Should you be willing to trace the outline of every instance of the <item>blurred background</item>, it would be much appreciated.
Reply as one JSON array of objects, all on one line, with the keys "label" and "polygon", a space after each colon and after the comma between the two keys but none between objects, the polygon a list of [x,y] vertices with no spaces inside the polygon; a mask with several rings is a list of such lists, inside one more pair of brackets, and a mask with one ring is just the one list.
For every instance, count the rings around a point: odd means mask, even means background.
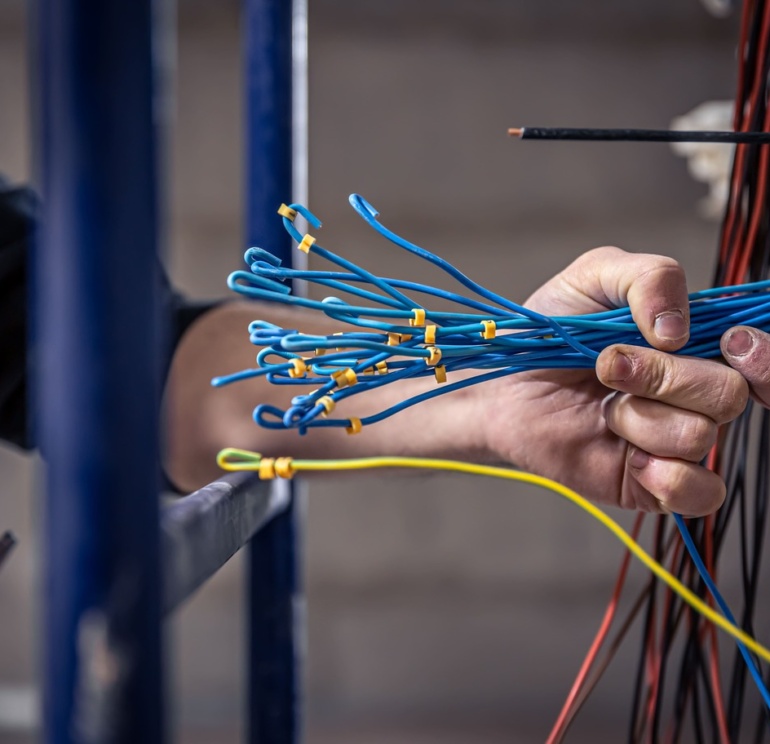
[{"label": "blurred background", "polygon": [[[489,287],[519,301],[583,251],[601,244],[672,255],[684,263],[693,289],[708,285],[718,226],[700,219],[696,206],[707,190],[690,179],[685,164],[663,145],[512,142],[506,127],[528,125],[663,127],[704,100],[733,97],[737,19],[716,20],[695,0],[550,0],[311,0],[310,5],[310,208],[324,220],[324,243],[374,271],[437,278],[371,234],[346,204],[349,192],[363,193],[380,211],[386,224],[445,257]],[[603,613],[622,551],[611,537],[555,496],[522,487],[461,477],[402,479],[380,476],[314,483],[309,494],[303,558],[307,596],[306,741],[318,743],[543,742]],[[242,127],[239,4],[233,0],[179,0],[169,163],[169,266],[177,285],[194,297],[224,297],[226,274],[238,266],[242,246]],[[241,731],[243,644],[242,565],[237,556],[167,624],[172,654],[169,686],[180,743],[237,742]],[[0,450],[0,528],[14,529],[21,543],[0,574],[0,743],[33,742],[37,708],[38,538],[34,462],[9,450]],[[15,181],[32,179],[27,8],[23,0],[0,0],[0,171]],[[573,742],[616,741],[625,735],[638,645],[633,635],[573,729]],[[639,586],[645,574],[634,567],[630,588]]]}]

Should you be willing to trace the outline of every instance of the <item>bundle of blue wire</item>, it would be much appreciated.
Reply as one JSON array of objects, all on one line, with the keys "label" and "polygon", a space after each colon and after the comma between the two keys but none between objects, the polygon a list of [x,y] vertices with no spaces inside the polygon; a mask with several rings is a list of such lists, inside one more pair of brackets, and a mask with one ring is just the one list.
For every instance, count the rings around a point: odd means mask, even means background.
[{"label": "bundle of blue wire", "polygon": [[[583,316],[548,317],[521,306],[476,283],[449,262],[395,234],[378,221],[378,212],[361,196],[353,194],[349,200],[354,209],[375,231],[397,246],[443,270],[475,298],[408,280],[378,277],[298,232],[293,220],[299,213],[313,229],[321,226],[319,219],[300,203],[280,208],[285,228],[301,248],[338,266],[338,271],[308,270],[284,267],[276,256],[261,248],[251,247],[244,256],[249,271],[235,271],[228,279],[229,288],[249,298],[316,310],[335,320],[362,329],[328,336],[312,335],[257,319],[248,326],[250,341],[263,349],[257,355],[257,367],[211,380],[216,387],[262,375],[277,385],[313,385],[314,391],[294,397],[287,411],[264,403],[254,410],[254,421],[267,429],[297,429],[302,435],[310,428],[351,427],[351,418],[330,418],[329,399],[335,402],[400,380],[434,376],[440,360],[443,376],[459,371],[478,370],[479,374],[438,385],[433,390],[406,399],[359,421],[362,426],[374,424],[420,402],[458,389],[527,370],[592,368],[601,350],[618,342],[647,346],[627,307]],[[719,358],[721,334],[738,323],[770,331],[770,280],[737,286],[710,289],[690,294],[691,333],[687,345],[676,353],[705,358]],[[726,618],[735,623],[733,615],[703,563],[682,516],[673,515],[695,567]],[[330,295],[321,302],[292,294],[290,283],[301,279],[334,291],[343,291],[366,304],[352,304]],[[737,644],[765,704],[770,708],[770,696],[758,666],[744,645]],[[412,297],[411,293],[450,301],[461,309],[454,312],[432,311]]]},{"label": "bundle of blue wire", "polygon": [[[262,404],[253,411],[256,423],[270,429],[298,429],[301,434],[314,427],[350,427],[350,418],[334,418],[320,399],[337,401],[405,379],[435,376],[438,359],[447,382],[360,420],[362,426],[374,424],[418,403],[461,388],[527,370],[592,368],[601,350],[615,343],[647,345],[627,308],[580,316],[548,317],[517,304],[476,283],[444,259],[400,237],[379,222],[377,212],[363,197],[353,194],[349,200],[356,212],[381,235],[397,246],[441,269],[469,292],[460,294],[408,280],[379,277],[301,235],[294,223],[294,215],[299,214],[315,229],[322,223],[301,204],[284,207],[283,225],[297,243],[341,269],[333,271],[295,269],[282,266],[280,260],[262,248],[250,248],[244,256],[249,271],[235,271],[228,279],[228,287],[247,297],[314,310],[357,329],[331,336],[311,335],[256,319],[249,327],[250,342],[263,348],[257,356],[257,367],[212,380],[215,386],[263,375],[273,384],[313,386],[312,392],[296,396],[287,410]],[[770,281],[734,287],[711,289],[691,294],[691,337],[679,354],[718,358],[720,337],[727,329],[739,323],[770,330]],[[292,294],[290,282],[301,279],[332,291],[343,291],[362,302],[355,305],[331,295],[320,301]],[[414,298],[415,294],[453,302],[458,308],[456,312],[433,311]],[[480,373],[451,381],[452,373],[469,370]],[[341,386],[339,374],[349,369],[355,373]],[[432,333],[431,343],[426,343],[428,328]],[[299,375],[296,360],[304,362]]]}]

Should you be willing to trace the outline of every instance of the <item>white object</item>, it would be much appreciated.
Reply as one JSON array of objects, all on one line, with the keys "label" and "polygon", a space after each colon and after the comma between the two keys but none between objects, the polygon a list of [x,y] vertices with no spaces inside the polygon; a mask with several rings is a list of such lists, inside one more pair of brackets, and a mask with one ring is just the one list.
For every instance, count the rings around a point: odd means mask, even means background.
[{"label": "white object", "polygon": [[[706,183],[709,188],[709,194],[699,205],[702,214],[709,219],[722,219],[729,192],[729,183],[735,144],[707,143],[673,143],[672,147],[675,153],[687,159],[689,172],[695,180]],[[733,101],[710,101],[701,104],[688,113],[675,119],[670,127],[675,130],[696,131],[732,131]]]}]

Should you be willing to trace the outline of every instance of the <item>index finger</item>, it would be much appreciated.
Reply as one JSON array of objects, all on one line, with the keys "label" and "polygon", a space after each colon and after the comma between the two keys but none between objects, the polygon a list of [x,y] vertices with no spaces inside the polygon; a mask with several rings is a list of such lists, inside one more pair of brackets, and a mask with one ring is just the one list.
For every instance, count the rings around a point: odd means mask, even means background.
[{"label": "index finger", "polygon": [[614,345],[602,351],[596,363],[596,372],[601,382],[610,388],[706,415],[719,425],[735,419],[744,409],[748,400],[748,385],[742,375],[734,369],[715,361],[691,357],[675,356],[647,348],[628,345]]}]

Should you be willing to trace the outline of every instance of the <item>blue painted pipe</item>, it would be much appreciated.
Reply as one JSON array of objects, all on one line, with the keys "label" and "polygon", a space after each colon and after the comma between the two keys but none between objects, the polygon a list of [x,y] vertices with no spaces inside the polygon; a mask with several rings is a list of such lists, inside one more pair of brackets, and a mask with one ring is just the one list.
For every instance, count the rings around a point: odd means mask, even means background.
[{"label": "blue painted pipe", "polygon": [[[245,203],[247,245],[263,247],[290,265],[292,251],[291,242],[276,214],[279,205],[292,200],[292,2],[288,0],[245,0],[246,155],[247,175]],[[250,544],[247,575],[249,637],[247,711],[249,718],[247,737],[248,744],[291,744],[299,738],[297,706],[298,691],[297,648],[295,636],[295,612],[298,589],[295,524],[295,510],[293,504],[257,534]]]},{"label": "blue painted pipe", "polygon": [[38,440],[47,463],[44,543],[45,595],[44,718],[46,743],[96,742],[157,744],[163,740],[160,610],[158,474],[158,436],[160,337],[158,318],[156,148],[150,0],[39,0],[36,9],[39,135],[38,166],[44,206],[43,232],[35,256],[36,398]]}]

